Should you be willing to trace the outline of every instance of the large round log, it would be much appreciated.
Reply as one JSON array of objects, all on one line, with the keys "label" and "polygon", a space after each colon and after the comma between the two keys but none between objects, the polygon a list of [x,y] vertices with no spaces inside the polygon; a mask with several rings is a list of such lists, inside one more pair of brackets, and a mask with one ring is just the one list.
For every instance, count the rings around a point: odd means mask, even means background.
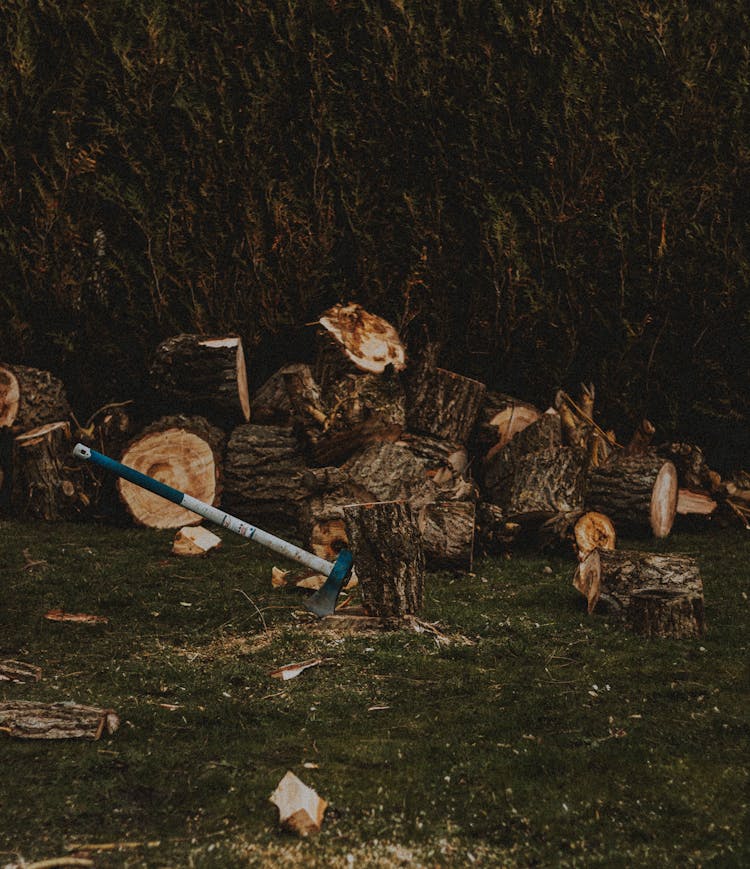
[{"label": "large round log", "polygon": [[694,638],[702,636],[705,632],[704,600],[701,594],[671,589],[642,589],[632,593],[627,607],[626,620],[629,627],[635,632],[645,637]]},{"label": "large round log", "polygon": [[2,364],[0,368],[0,429],[7,427],[18,433],[30,430],[48,423],[68,420],[72,414],[63,382],[49,372],[26,366]]},{"label": "large round log", "polygon": [[396,618],[418,614],[423,604],[425,560],[421,537],[410,506],[403,502],[376,502],[368,504],[349,505],[344,508],[344,516],[362,594],[363,603],[370,613],[382,618]]},{"label": "large round log", "polygon": [[203,415],[222,426],[250,420],[250,408],[244,351],[241,338],[234,336],[207,337],[193,334],[182,334],[167,339],[156,350],[149,375],[150,385],[161,414],[177,411]]},{"label": "large round log", "polygon": [[604,513],[610,517],[619,533],[624,529],[634,532],[649,530],[657,537],[664,538],[671,532],[676,513],[678,494],[678,481],[675,467],[672,463],[652,454],[629,456],[619,456],[598,467],[590,469],[585,500],[586,509]]},{"label": "large round log", "polygon": [[474,427],[486,390],[484,383],[441,368],[420,371],[418,376],[407,379],[407,426],[410,431],[427,435],[462,444],[467,443]]},{"label": "large round log", "polygon": [[[145,428],[128,444],[121,457],[122,463],[211,505],[216,505],[220,502],[222,454],[225,439],[224,432],[200,416],[166,416]],[[186,525],[196,525],[202,521],[201,517],[184,508],[123,479],[117,479],[117,489],[128,514],[138,524],[153,528],[179,528]]]},{"label": "large round log", "polygon": [[698,564],[694,558],[682,555],[649,553],[631,550],[613,550],[595,549],[577,567],[573,580],[573,586],[587,598],[589,614],[597,607],[620,616],[625,616],[633,593],[645,589],[669,589],[681,592],[702,595],[703,586]]}]

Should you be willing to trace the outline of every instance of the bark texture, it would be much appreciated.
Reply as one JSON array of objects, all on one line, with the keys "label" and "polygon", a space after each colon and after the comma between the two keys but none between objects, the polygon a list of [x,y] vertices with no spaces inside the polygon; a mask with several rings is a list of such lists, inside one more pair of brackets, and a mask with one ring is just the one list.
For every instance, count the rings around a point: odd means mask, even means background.
[{"label": "bark texture", "polygon": [[534,406],[506,394],[493,391],[487,391],[480,407],[472,437],[472,452],[483,459],[491,449],[500,449],[508,443],[513,436],[541,417],[540,411]]},{"label": "bark texture", "polygon": [[72,702],[44,703],[16,700],[0,703],[0,732],[4,732],[13,737],[27,739],[56,739],[81,738],[97,740],[104,734],[111,735],[119,728],[119,718],[113,710],[80,705]]},{"label": "bark texture", "polygon": [[423,506],[418,513],[417,523],[422,539],[427,567],[435,568],[445,568],[457,571],[471,572],[473,561],[475,518],[475,503],[463,501],[439,501]]},{"label": "bark texture", "polygon": [[635,632],[643,636],[654,638],[666,637],[671,638],[696,638],[704,635],[705,631],[704,603],[702,594],[671,589],[643,589],[632,593],[627,607],[626,618],[629,627]]},{"label": "bark texture", "polygon": [[7,427],[16,433],[22,433],[49,423],[60,421],[68,421],[71,415],[71,410],[63,382],[47,371],[27,366],[0,364],[0,429]]},{"label": "bark texture", "polygon": [[505,511],[511,520],[523,523],[544,521],[557,515],[571,513],[582,509],[585,484],[584,460],[580,451],[570,447],[554,447],[537,452],[530,453],[519,458],[515,466],[505,505]]},{"label": "bark texture", "polygon": [[433,436],[445,440],[461,444],[467,443],[474,427],[486,390],[485,384],[441,368],[421,370],[419,376],[407,380],[407,426],[410,431]]}]

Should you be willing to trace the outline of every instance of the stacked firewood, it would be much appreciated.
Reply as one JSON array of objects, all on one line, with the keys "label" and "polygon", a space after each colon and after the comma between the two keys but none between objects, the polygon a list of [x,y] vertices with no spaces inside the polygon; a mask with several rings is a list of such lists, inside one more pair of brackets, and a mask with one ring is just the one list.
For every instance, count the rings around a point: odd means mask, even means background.
[{"label": "stacked firewood", "polygon": [[[604,589],[617,534],[668,536],[678,515],[711,515],[721,508],[748,521],[750,482],[743,475],[726,482],[707,466],[700,447],[677,442],[653,447],[654,427],[645,419],[625,446],[596,422],[594,386],[585,384],[576,400],[561,389],[546,411],[440,366],[435,345],[410,360],[395,328],[356,304],[333,306],[317,320],[315,352],[308,362],[284,365],[250,395],[242,340],[236,336],[175,335],[156,348],[149,374],[149,390],[136,417],[129,402],[106,405],[83,425],[73,417],[62,383],[51,374],[18,365],[0,365],[0,506],[17,515],[51,520],[122,515],[146,527],[182,529],[174,551],[202,552],[201,536],[184,531],[201,518],[136,486],[70,460],[71,446],[77,439],[167,484],[276,533],[291,536],[327,560],[334,560],[339,549],[380,532],[394,544],[376,553],[370,573],[384,572],[387,553],[419,548],[428,567],[470,572],[475,552],[505,552],[522,540],[563,546],[581,562],[575,581],[592,608],[613,597]],[[649,582],[636,584],[632,600],[620,607],[634,625],[646,623],[633,608],[682,610],[674,601],[675,581],[657,583],[649,566]],[[385,598],[399,615],[419,608],[420,588],[400,589],[370,586],[370,608],[381,612]],[[366,557],[358,555],[358,568],[367,573]],[[410,571],[415,577],[421,571],[419,556]]]}]

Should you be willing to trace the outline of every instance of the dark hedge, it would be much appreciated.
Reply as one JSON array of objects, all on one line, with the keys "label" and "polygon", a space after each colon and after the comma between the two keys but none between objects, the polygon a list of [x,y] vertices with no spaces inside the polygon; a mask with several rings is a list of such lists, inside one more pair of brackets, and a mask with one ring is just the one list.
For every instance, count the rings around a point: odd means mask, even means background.
[{"label": "dark hedge", "polygon": [[0,358],[53,369],[66,379],[75,402],[84,410],[137,394],[154,344],[175,331],[240,332],[246,343],[253,382],[310,349],[309,321],[335,301],[356,300],[395,323],[415,352],[426,338],[443,342],[442,364],[544,405],[559,385],[574,392],[579,379],[596,382],[602,422],[623,434],[645,413],[667,434],[700,441],[716,467],[742,464],[750,446],[750,338],[748,237],[750,12],[745,2],[479,2],[232,0],[213,2],[6,0],[0,10]]}]

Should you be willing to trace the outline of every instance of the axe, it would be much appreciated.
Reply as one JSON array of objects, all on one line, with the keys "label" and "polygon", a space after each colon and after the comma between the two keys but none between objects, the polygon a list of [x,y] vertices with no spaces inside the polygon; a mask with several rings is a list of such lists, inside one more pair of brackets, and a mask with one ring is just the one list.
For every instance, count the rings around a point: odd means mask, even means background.
[{"label": "axe", "polygon": [[242,536],[252,540],[269,549],[326,576],[325,584],[304,602],[305,607],[320,618],[333,614],[340,591],[352,572],[353,558],[352,553],[345,549],[340,551],[334,564],[299,547],[161,482],[92,449],[78,442],[72,452],[76,458],[90,462],[132,483],[199,515],[216,524]]}]

